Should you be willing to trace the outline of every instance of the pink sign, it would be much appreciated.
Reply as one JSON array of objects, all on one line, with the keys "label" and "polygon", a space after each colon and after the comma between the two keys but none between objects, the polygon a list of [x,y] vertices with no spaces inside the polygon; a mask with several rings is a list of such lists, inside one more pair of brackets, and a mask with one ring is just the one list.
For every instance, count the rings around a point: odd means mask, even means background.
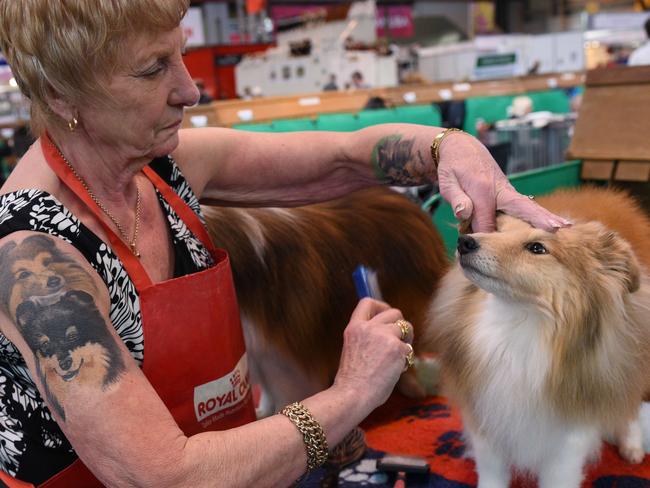
[{"label": "pink sign", "polygon": [[386,23],[388,20],[388,36],[392,38],[409,38],[414,36],[414,29],[411,6],[391,6],[389,7],[377,7],[376,32],[378,37],[386,37]]}]

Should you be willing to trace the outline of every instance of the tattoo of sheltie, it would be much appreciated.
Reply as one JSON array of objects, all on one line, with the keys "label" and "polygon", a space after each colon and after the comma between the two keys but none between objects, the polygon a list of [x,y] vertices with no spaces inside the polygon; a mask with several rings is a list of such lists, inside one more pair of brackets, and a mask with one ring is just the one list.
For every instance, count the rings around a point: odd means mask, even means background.
[{"label": "tattoo of sheltie", "polygon": [[65,420],[65,413],[62,406],[71,392],[83,388],[94,387],[105,389],[119,378],[125,367],[119,348],[94,302],[93,297],[82,291],[75,290],[64,293],[58,301],[52,304],[43,305],[27,299],[16,308],[16,320],[22,334],[35,356],[35,366],[49,402],[62,419]]},{"label": "tattoo of sheltie", "polygon": [[44,305],[55,303],[67,290],[80,290],[94,296],[97,290],[93,279],[84,269],[69,256],[57,249],[53,238],[45,235],[31,235],[18,244],[11,242],[0,248],[0,305],[14,319],[17,306],[27,300],[32,301],[37,304]]},{"label": "tattoo of sheltie", "polygon": [[119,348],[106,323],[96,306],[93,297],[98,291],[92,276],[70,256],[60,251],[57,247],[54,238],[46,235],[31,235],[18,243],[10,242],[0,248],[0,306],[17,324],[20,332],[35,355],[36,372],[42,383],[46,397],[53,409],[65,420],[64,406],[67,397],[75,390],[95,386],[105,388],[117,379],[125,367]]}]

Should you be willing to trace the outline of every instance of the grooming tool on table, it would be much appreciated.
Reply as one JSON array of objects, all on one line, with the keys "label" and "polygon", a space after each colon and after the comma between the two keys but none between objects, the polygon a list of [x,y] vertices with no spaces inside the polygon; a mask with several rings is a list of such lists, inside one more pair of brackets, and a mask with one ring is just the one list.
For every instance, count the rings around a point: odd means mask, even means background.
[{"label": "grooming tool on table", "polygon": [[396,473],[396,479],[393,488],[406,488],[406,477],[408,473],[427,474],[429,471],[429,466],[426,459],[420,457],[395,455],[387,455],[377,461],[377,467],[378,471],[388,472],[392,472]]}]

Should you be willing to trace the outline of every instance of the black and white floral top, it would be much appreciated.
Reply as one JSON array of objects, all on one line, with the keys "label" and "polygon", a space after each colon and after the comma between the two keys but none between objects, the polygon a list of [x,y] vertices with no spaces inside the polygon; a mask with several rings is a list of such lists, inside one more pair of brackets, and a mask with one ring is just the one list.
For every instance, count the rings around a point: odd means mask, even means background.
[{"label": "black and white floral top", "polygon": [[[123,265],[111,248],[86,227],[51,194],[35,189],[25,189],[0,196],[0,237],[22,230],[44,232],[69,242],[82,253],[106,284],[110,297],[110,316],[113,326],[138,364],[142,365],[145,349],[138,294]],[[8,339],[0,333],[0,469],[19,479],[39,484],[72,463],[77,456],[55,421],[40,395],[20,353]],[[213,263],[212,257],[158,192],[158,199],[168,221],[175,254],[175,277],[181,276],[209,268]],[[203,219],[198,200],[171,157],[155,159],[150,165],[192,209]]]}]

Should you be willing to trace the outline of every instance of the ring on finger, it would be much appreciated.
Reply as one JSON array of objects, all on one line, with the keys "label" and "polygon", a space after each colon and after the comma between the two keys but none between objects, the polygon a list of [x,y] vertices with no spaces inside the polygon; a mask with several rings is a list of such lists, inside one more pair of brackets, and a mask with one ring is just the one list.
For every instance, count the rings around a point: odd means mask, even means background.
[{"label": "ring on finger", "polygon": [[527,198],[530,200],[535,200],[535,196],[533,195],[527,195]]},{"label": "ring on finger", "polygon": [[410,343],[406,343],[406,346],[408,346],[409,350],[405,358],[405,365],[403,371],[404,372],[414,365],[415,361],[415,356],[413,348]]},{"label": "ring on finger", "polygon": [[403,319],[399,319],[394,323],[399,327],[400,331],[400,340],[405,342],[412,328],[412,325],[407,321]]}]

